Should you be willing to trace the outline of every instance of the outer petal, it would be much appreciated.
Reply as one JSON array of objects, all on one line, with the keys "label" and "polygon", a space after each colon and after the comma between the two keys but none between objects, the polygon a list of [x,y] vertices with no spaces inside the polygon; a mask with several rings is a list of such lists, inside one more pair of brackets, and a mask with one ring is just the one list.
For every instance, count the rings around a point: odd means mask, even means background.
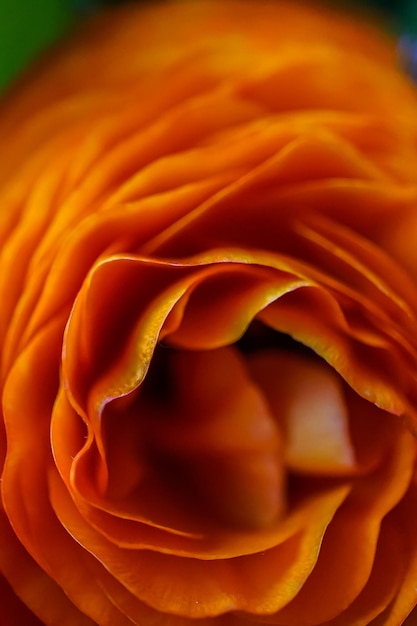
[{"label": "outer petal", "polygon": [[[240,626],[250,621],[292,625],[325,623],[329,626],[373,623],[397,626],[415,606],[414,487],[415,442],[400,421],[404,416],[416,431],[416,288],[406,271],[415,271],[413,217],[416,198],[416,93],[395,67],[393,44],[347,18],[289,2],[257,4],[213,0],[142,8],[127,7],[105,15],[24,82],[16,86],[0,106],[0,137],[9,150],[0,156],[1,213],[0,220],[0,337],[5,431],[1,430],[2,490],[0,570],[20,595],[46,623],[122,625],[135,621],[151,626],[179,626],[199,619],[204,626]],[[254,321],[312,347],[362,396],[348,402],[356,467],[337,484],[299,478],[287,515],[259,531],[230,531],[189,511],[156,475],[146,476],[147,465],[136,451],[143,435],[136,416],[153,416],[146,385],[160,349],[212,350],[240,340]],[[381,581],[381,567],[389,567],[389,576]],[[171,433],[168,443],[180,444]]]}]

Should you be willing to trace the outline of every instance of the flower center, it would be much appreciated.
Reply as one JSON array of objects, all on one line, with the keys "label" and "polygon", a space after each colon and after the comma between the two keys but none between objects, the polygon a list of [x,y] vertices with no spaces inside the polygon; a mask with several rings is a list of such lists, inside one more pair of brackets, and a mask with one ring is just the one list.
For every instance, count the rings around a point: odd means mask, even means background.
[{"label": "flower center", "polygon": [[166,350],[164,367],[169,376],[155,376],[147,439],[151,463],[156,463],[177,492],[184,494],[210,517],[232,526],[260,528],[271,524],[284,514],[287,504],[287,480],[289,472],[317,475],[339,476],[350,472],[355,464],[355,456],[349,433],[348,412],[338,376],[323,362],[302,355],[276,349],[265,349],[244,355],[235,347],[230,346],[208,351],[186,351]]}]

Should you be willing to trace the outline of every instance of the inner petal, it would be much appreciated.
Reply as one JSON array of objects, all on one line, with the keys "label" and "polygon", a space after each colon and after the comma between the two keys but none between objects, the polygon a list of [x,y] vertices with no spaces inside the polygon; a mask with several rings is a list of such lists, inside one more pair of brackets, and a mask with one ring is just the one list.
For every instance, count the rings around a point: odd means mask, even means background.
[{"label": "inner petal", "polygon": [[323,362],[300,354],[276,350],[263,350],[247,355],[248,367],[252,377],[263,391],[270,405],[272,412],[285,433],[285,458],[287,466],[291,469],[304,473],[339,475],[349,473],[355,469],[355,454],[349,431],[349,416],[341,382],[337,374]]},{"label": "inner petal", "polygon": [[285,499],[282,441],[278,426],[260,390],[250,381],[244,359],[235,348],[225,347],[216,350],[200,351],[168,351],[169,388],[166,397],[155,412],[156,402],[149,403],[153,415],[150,421],[149,445],[153,462],[157,462],[172,476],[176,476],[176,489],[188,484],[200,506],[205,506],[210,514],[229,524],[259,527],[272,523],[283,511]]}]

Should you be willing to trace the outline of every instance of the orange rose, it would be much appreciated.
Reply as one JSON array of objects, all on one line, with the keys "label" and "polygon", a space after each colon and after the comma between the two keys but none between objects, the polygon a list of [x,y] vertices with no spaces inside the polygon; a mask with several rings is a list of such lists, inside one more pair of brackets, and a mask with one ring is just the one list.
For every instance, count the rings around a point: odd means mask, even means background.
[{"label": "orange rose", "polygon": [[396,66],[395,43],[369,25],[311,4],[219,0],[162,4],[146,8],[130,6],[102,14],[11,91],[0,106],[0,232],[0,325],[2,392],[2,503],[0,519],[0,592],[8,626],[44,623],[53,626],[244,626],[268,624],[283,626],[400,626],[417,603],[417,486],[416,482],[417,374],[416,208],[417,204],[417,91]]}]

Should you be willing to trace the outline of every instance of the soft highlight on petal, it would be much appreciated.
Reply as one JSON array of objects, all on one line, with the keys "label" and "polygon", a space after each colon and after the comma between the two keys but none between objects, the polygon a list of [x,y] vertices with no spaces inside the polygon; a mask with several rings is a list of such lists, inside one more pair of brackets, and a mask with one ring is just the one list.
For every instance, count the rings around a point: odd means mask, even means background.
[{"label": "soft highlight on petal", "polygon": [[174,1],[130,4],[107,10],[88,21],[8,91],[0,104],[0,198],[0,375],[2,395],[0,537],[0,592],[5,620],[68,626],[250,626],[399,626],[415,612],[416,548],[417,291],[415,281],[415,209],[417,201],[417,97],[415,87],[397,66],[395,42],[375,24],[318,2],[219,0]]}]

